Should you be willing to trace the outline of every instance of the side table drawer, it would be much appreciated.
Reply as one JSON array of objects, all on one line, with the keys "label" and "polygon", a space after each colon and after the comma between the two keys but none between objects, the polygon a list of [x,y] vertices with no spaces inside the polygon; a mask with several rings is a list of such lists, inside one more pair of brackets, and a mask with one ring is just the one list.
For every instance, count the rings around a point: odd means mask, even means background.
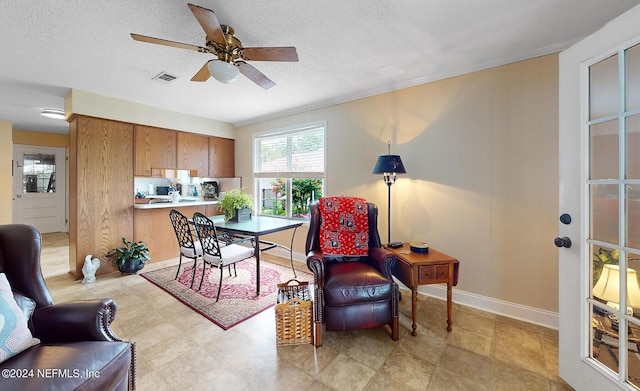
[{"label": "side table drawer", "polygon": [[418,283],[421,284],[446,283],[449,281],[449,267],[447,263],[442,265],[419,266],[418,274]]}]

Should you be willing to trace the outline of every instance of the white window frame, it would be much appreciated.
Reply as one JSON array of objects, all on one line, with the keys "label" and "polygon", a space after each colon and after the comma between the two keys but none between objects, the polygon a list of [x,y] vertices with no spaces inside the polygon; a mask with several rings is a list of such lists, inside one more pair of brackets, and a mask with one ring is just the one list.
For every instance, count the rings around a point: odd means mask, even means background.
[{"label": "white window frame", "polygon": [[[284,128],[257,133],[253,135],[253,166],[254,198],[256,201],[256,213],[260,216],[262,209],[260,204],[261,198],[259,180],[265,178],[285,178],[287,191],[286,198],[286,216],[273,216],[277,217],[299,219],[301,218],[292,216],[292,179],[297,178],[322,179],[322,189],[323,195],[326,187],[326,132],[327,128],[325,120],[322,120]],[[312,172],[298,171],[258,171],[258,158],[259,154],[257,141],[266,137],[287,135],[288,136],[311,130],[314,128],[322,128],[324,157],[323,167],[321,172],[316,171]],[[288,164],[291,164],[291,154],[288,157]]]}]

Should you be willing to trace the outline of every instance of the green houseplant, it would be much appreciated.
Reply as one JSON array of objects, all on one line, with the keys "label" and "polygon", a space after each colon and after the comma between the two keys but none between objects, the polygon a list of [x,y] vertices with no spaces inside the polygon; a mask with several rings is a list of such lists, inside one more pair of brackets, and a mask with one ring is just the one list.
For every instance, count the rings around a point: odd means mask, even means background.
[{"label": "green houseplant", "polygon": [[220,201],[219,207],[224,211],[225,221],[245,221],[251,219],[251,210],[253,207],[253,197],[249,194],[245,193],[240,189],[234,189],[226,193]]},{"label": "green houseplant", "polygon": [[131,273],[135,274],[144,267],[144,264],[150,260],[149,254],[149,250],[146,246],[143,241],[132,242],[127,240],[123,237],[122,242],[124,246],[112,249],[109,253],[106,254],[106,257],[111,259],[117,265],[119,270],[122,274]]}]

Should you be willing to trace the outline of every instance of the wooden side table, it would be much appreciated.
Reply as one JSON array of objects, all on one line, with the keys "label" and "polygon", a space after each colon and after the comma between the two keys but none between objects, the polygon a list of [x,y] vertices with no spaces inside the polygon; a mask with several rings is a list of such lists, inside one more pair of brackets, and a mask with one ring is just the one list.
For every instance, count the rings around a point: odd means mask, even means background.
[{"label": "wooden side table", "polygon": [[430,248],[427,254],[411,252],[409,243],[404,243],[402,247],[396,248],[387,248],[397,256],[397,261],[392,271],[393,275],[412,290],[412,335],[416,337],[417,333],[416,315],[418,287],[422,285],[442,283],[447,283],[447,310],[448,314],[447,325],[447,330],[452,331],[452,287],[457,285],[458,281],[459,261],[452,257],[436,250]]}]

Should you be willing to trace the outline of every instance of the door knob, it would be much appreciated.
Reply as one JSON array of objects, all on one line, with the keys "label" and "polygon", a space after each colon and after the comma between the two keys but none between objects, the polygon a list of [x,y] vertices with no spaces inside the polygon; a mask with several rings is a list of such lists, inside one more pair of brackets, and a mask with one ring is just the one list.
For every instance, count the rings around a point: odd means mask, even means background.
[{"label": "door knob", "polygon": [[570,248],[572,244],[571,239],[567,237],[561,237],[563,238],[557,237],[554,239],[554,243],[557,247],[561,247]]},{"label": "door knob", "polygon": [[567,225],[571,223],[572,220],[570,215],[566,213],[565,213],[560,216],[560,220],[562,223]]}]

